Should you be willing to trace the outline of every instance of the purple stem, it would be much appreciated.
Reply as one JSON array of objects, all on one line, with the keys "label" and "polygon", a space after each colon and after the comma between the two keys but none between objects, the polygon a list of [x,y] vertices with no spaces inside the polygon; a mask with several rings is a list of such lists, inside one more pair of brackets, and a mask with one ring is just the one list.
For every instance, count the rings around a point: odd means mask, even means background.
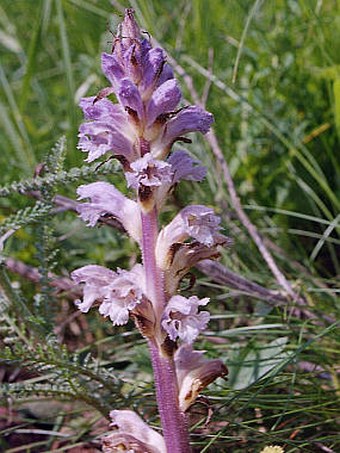
[{"label": "purple stem", "polygon": [[[168,453],[191,453],[187,424],[185,415],[179,408],[177,377],[173,358],[163,355],[156,341],[149,340],[149,346],[154,374],[157,402],[165,441]],[[146,214],[142,213],[142,229],[143,233],[142,248],[144,268],[146,275],[147,293],[152,302],[156,316],[156,324],[160,326],[160,318],[166,302],[165,296],[163,276],[161,271],[157,266],[155,254],[155,247],[158,234],[158,222],[156,209]]]},{"label": "purple stem", "polygon": [[173,359],[162,356],[157,345],[150,341],[149,346],[155,381],[156,393],[157,402],[165,441],[168,453],[191,453],[186,416],[179,408],[178,391],[176,372]]}]

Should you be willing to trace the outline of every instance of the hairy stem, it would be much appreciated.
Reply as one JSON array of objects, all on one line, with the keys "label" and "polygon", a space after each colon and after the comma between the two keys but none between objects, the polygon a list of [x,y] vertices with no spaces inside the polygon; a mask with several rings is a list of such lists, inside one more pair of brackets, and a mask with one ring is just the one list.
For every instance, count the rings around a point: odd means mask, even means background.
[{"label": "hairy stem", "polygon": [[[150,339],[149,346],[154,374],[157,402],[165,441],[168,453],[188,453],[191,451],[189,443],[189,437],[185,415],[179,408],[177,377],[173,358],[163,355],[157,342]],[[152,302],[157,320],[155,324],[160,325],[160,318],[165,305],[165,295],[163,277],[162,273],[157,266],[155,254],[155,249],[158,232],[158,222],[156,208],[147,214],[142,213],[142,227],[143,235],[142,246],[143,260],[146,277],[147,293]]]},{"label": "hairy stem", "polygon": [[191,449],[189,443],[189,437],[187,425],[186,415],[179,409],[178,392],[176,373],[174,362],[172,358],[162,356],[157,345],[150,341],[149,346],[154,373],[157,402],[165,441],[168,453],[190,453]]}]

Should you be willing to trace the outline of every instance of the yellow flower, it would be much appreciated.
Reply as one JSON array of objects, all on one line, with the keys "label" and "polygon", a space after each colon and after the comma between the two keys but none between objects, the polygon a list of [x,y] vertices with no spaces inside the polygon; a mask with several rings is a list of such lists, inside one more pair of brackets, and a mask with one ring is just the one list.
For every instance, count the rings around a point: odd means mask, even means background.
[{"label": "yellow flower", "polygon": [[263,449],[262,449],[260,453],[284,453],[284,451],[282,447],[278,446],[268,446]]}]

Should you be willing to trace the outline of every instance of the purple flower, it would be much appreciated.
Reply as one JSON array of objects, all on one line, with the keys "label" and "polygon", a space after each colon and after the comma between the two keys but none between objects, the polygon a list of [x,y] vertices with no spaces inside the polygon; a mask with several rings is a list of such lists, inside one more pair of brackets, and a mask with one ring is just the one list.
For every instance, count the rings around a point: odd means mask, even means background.
[{"label": "purple flower", "polygon": [[191,345],[182,345],[176,352],[175,357],[175,361],[178,385],[179,385],[179,401],[181,410],[186,411],[195,401],[201,391],[212,382],[219,377],[223,377],[228,373],[227,369],[219,359],[208,359],[204,358],[204,351],[194,351]]},{"label": "purple flower", "polygon": [[81,99],[80,105],[84,112],[85,117],[88,121],[81,125],[79,131],[79,139],[78,148],[84,152],[88,152],[87,162],[91,162],[109,152],[118,157],[122,156],[129,162],[137,158],[138,155],[135,150],[135,143],[137,140],[136,132],[130,124],[126,113],[122,107],[106,99],[101,99],[94,103],[95,97]]},{"label": "purple flower", "polygon": [[[196,263],[204,259],[217,259],[220,255],[217,249],[221,246],[230,245],[230,239],[218,232],[220,228],[220,221],[219,217],[215,216],[213,210],[204,206],[198,205],[193,205],[185,208],[166,226],[159,232],[155,251],[157,263],[159,267],[164,273],[164,280],[166,292],[169,296],[173,295],[176,291],[180,281]],[[191,242],[186,242],[191,236],[195,240]]]},{"label": "purple flower", "polygon": [[[83,99],[81,103],[87,122],[80,126],[80,139],[78,147],[89,154],[87,160],[91,161],[109,152],[118,157],[125,159],[125,170],[129,170],[128,165],[145,155],[143,150],[146,146],[155,159],[165,159],[170,151],[173,143],[177,140],[182,140],[184,135],[190,132],[198,131],[204,134],[208,131],[214,117],[200,107],[190,106],[177,110],[182,96],[173,72],[166,62],[166,53],[161,49],[152,47],[147,39],[143,39],[133,16],[133,12],[129,9],[114,42],[112,54],[103,53],[102,58],[102,69],[112,86],[102,90],[96,98]],[[111,93],[115,93],[120,105],[113,105],[108,99],[103,99]]]},{"label": "purple flower", "polygon": [[205,329],[209,321],[210,317],[209,312],[205,311],[198,312],[198,306],[205,305],[209,302],[209,298],[199,299],[195,296],[188,298],[179,295],[175,295],[170,299],[164,311],[161,325],[168,334],[170,339],[174,341],[178,338],[182,340],[183,342],[191,344],[195,340],[199,333]]},{"label": "purple flower", "polygon": [[172,153],[167,160],[168,163],[171,164],[174,177],[172,183],[176,183],[181,180],[202,181],[206,175],[206,168],[203,166],[201,166],[199,161],[193,158],[185,151],[181,150],[177,150]]},{"label": "purple flower", "polygon": [[102,449],[103,453],[111,453],[120,451],[135,452],[162,453],[166,453],[166,448],[164,440],[162,436],[154,430],[149,427],[137,414],[129,410],[114,410],[109,413],[112,420],[111,426],[115,428],[115,431],[102,439],[103,448]]},{"label": "purple flower", "polygon": [[183,140],[183,136],[191,132],[200,132],[204,134],[208,132],[213,121],[213,115],[207,112],[201,108],[196,106],[189,106],[182,109],[168,120],[165,123],[159,131],[157,137],[151,142],[151,152],[158,158],[164,158],[169,152],[174,143],[179,140]]},{"label": "purple flower", "polygon": [[135,309],[137,305],[142,303],[143,299],[143,287],[145,287],[143,266],[139,265],[135,265],[130,271],[120,270],[114,272],[104,267],[95,265],[87,265],[72,272],[71,277],[77,284],[84,283],[83,297],[83,301],[79,300],[75,301],[75,305],[83,312],[87,313],[95,302],[100,302],[99,311],[104,317],[109,316],[114,325],[122,325],[128,322],[130,312]]},{"label": "purple flower", "polygon": [[147,105],[147,116],[148,126],[152,125],[155,121],[160,116],[171,112],[175,110],[181,98],[181,92],[175,79],[171,79],[166,81],[155,90],[150,100]]},{"label": "purple flower", "polygon": [[179,214],[165,227],[159,232],[156,248],[156,255],[158,264],[162,269],[166,269],[173,258],[173,245],[178,243],[176,250],[178,249],[178,245],[191,237],[200,243],[208,247],[212,247],[221,243],[221,236],[218,232],[220,228],[220,218],[214,215],[214,211],[207,207],[200,205],[191,205],[181,210]]},{"label": "purple flower", "polygon": [[77,190],[80,200],[90,198],[91,202],[83,203],[78,203],[77,210],[83,220],[88,222],[88,226],[94,226],[102,216],[111,215],[123,224],[123,226],[132,238],[139,242],[141,237],[141,228],[140,209],[137,203],[127,198],[111,184],[104,182],[97,182],[80,186]]},{"label": "purple flower", "polygon": [[162,185],[171,183],[172,179],[172,168],[170,164],[166,162],[160,160],[154,159],[150,153],[147,153],[141,158],[137,160],[133,163],[131,165],[132,172],[128,172],[125,174],[128,185],[128,187],[132,187],[138,189],[140,185],[152,187],[158,187]]}]

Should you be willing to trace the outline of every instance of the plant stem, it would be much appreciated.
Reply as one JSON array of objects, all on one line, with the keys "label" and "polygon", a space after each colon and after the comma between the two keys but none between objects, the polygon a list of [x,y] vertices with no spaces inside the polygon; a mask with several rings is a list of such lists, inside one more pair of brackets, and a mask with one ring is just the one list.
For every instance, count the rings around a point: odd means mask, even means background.
[{"label": "plant stem", "polygon": [[[179,409],[177,377],[173,358],[163,355],[156,340],[149,340],[149,346],[154,374],[157,402],[165,441],[168,453],[188,453],[191,451],[189,443],[189,436],[185,414]],[[156,325],[160,326],[160,318],[166,302],[165,297],[163,275],[156,262],[155,249],[158,233],[158,222],[156,209],[146,214],[142,213],[142,233],[143,237],[142,244],[143,261],[146,277],[147,294],[153,305],[156,318]]]},{"label": "plant stem", "polygon": [[165,441],[168,453],[190,453],[191,449],[189,443],[189,437],[187,425],[186,415],[179,409],[178,392],[176,373],[174,362],[172,358],[162,356],[157,345],[150,340],[149,346],[154,374],[156,391],[157,402]]}]

